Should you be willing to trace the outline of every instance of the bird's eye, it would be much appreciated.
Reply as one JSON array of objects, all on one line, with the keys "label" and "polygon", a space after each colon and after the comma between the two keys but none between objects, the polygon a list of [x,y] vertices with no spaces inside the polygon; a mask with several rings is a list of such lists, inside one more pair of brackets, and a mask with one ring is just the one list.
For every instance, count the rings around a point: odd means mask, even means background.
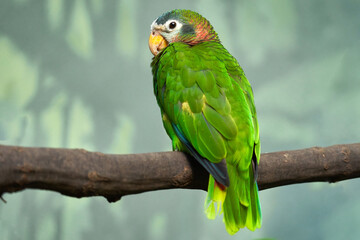
[{"label": "bird's eye", "polygon": [[176,23],[177,22],[173,21],[169,23],[169,29],[174,29],[176,27]]}]

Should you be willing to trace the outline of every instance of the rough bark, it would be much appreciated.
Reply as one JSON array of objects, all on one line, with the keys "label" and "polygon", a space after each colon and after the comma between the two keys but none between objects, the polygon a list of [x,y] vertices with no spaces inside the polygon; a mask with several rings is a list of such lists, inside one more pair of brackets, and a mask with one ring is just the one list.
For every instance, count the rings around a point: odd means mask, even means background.
[{"label": "rough bark", "polygon": [[[188,155],[180,152],[167,152],[119,155],[90,152],[80,149],[35,148],[0,145],[0,194],[15,192],[30,188],[55,191],[68,196],[77,197],[103,196],[111,202],[116,201],[125,195],[164,189],[181,188],[206,190],[208,181],[208,173]],[[337,145],[323,148],[317,147],[298,150],[269,153],[262,154],[259,168],[258,183],[260,189],[264,189],[291,184],[317,181],[328,182],[333,182],[360,177],[360,142],[355,144]]]}]

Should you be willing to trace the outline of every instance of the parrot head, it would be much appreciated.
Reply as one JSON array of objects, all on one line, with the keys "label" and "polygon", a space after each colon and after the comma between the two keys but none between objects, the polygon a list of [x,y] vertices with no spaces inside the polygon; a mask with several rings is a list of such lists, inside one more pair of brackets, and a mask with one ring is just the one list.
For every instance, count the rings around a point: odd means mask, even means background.
[{"label": "parrot head", "polygon": [[181,10],[177,9],[165,13],[156,19],[151,25],[151,31],[149,39],[149,47],[151,52],[155,57],[162,50],[170,44],[176,42],[182,42],[191,45],[195,45],[202,42],[207,41],[219,41],[218,35],[214,30],[209,21],[197,13],[189,10]]}]

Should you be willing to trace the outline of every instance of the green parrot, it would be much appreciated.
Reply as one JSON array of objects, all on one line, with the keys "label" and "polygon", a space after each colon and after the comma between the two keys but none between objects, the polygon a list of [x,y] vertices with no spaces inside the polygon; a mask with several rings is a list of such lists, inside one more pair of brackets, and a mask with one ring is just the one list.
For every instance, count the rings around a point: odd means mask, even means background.
[{"label": "green parrot", "polygon": [[222,213],[227,232],[234,235],[240,228],[246,227],[252,231],[261,227],[261,212],[256,179],[256,174],[260,156],[260,149],[259,130],[251,86],[236,59],[224,48],[209,21],[197,13],[189,10],[173,10],[163,14],[152,23],[149,41],[149,47],[154,56],[152,63],[153,85],[156,99],[161,111],[162,121],[167,133],[172,140],[173,150],[182,151],[190,154],[210,173],[207,198],[205,202],[205,212],[210,219],[214,219],[217,214]]}]

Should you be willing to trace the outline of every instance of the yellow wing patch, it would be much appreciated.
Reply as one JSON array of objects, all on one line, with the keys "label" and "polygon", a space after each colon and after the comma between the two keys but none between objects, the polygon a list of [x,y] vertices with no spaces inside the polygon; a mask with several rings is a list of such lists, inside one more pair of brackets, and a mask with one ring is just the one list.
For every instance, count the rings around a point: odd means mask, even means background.
[{"label": "yellow wing patch", "polygon": [[189,103],[186,101],[184,102],[183,102],[181,106],[182,106],[182,110],[185,112],[192,114],[193,114],[190,107]]}]

